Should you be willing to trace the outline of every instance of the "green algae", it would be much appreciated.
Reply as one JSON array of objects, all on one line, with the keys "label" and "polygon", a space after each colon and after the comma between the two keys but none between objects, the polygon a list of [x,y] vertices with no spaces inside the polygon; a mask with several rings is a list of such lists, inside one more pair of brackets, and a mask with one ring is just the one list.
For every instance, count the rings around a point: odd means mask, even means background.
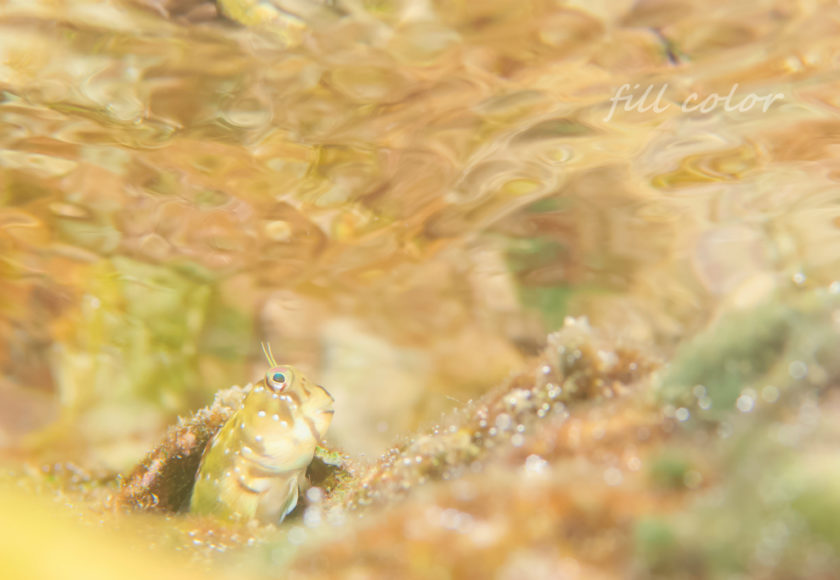
[{"label": "green algae", "polygon": [[769,372],[783,354],[795,323],[795,314],[788,306],[781,304],[769,304],[748,312],[736,313],[723,319],[720,323],[690,342],[678,352],[665,376],[659,389],[659,395],[663,400],[676,405],[694,405],[696,397],[693,391],[697,385],[704,387],[708,397],[708,407],[704,416],[711,416],[732,410],[744,387]]},{"label": "green algae", "polygon": [[[840,306],[840,297],[824,289],[792,294],[779,294],[767,302],[746,310],[727,314],[678,350],[657,388],[657,397],[664,403],[691,409],[694,415],[717,422],[737,411],[748,412],[753,406],[762,404],[760,397],[772,403],[790,390],[810,390],[822,387],[827,377],[832,376],[838,364],[832,354],[840,345],[840,341],[833,325],[833,311]],[[750,400],[739,405],[739,398],[746,394]]]},{"label": "green algae", "polygon": [[[837,490],[840,483],[840,465],[835,458],[820,457],[820,467],[815,469],[814,457],[774,440],[779,426],[769,423],[761,426],[750,428],[730,442],[719,443],[709,450],[727,477],[702,490],[679,512],[636,523],[635,559],[644,571],[643,576],[728,578],[735,577],[804,578],[813,577],[829,577],[840,561],[840,528],[837,524],[840,513]],[[808,439],[807,444],[819,446],[834,438],[823,432],[817,432]]]},{"label": "green algae", "polygon": [[691,459],[687,455],[687,450],[676,448],[670,448],[660,454],[652,459],[648,468],[648,475],[652,483],[657,486],[667,489],[679,489],[684,488],[695,466]]},{"label": "green algae", "polygon": [[704,476],[696,479],[699,487],[682,509],[669,515],[636,523],[635,556],[645,577],[723,578],[744,577],[795,578],[830,577],[840,562],[840,495],[840,462],[827,449],[836,448],[837,435],[827,419],[836,410],[836,356],[840,343],[834,320],[840,302],[837,295],[821,288],[776,296],[764,304],[725,316],[678,351],[655,391],[668,412],[685,424],[674,435],[690,447],[681,452],[679,445],[672,445],[650,467],[651,478],[670,489],[681,489],[691,468],[691,449],[703,448]]},{"label": "green algae", "polygon": [[[82,448],[88,442],[95,449],[109,448],[104,455],[107,463],[124,468],[136,462],[143,451],[119,441],[160,429],[161,422],[206,400],[213,390],[235,382],[242,374],[248,353],[243,345],[248,344],[252,330],[251,318],[206,282],[183,273],[179,269],[119,256],[92,264],[85,279],[85,292],[81,308],[64,319],[52,360],[61,399],[60,423],[34,438],[36,447],[46,450],[57,443],[55,438],[66,439],[57,447],[75,442]],[[64,438],[59,434],[69,430],[74,437]]]}]

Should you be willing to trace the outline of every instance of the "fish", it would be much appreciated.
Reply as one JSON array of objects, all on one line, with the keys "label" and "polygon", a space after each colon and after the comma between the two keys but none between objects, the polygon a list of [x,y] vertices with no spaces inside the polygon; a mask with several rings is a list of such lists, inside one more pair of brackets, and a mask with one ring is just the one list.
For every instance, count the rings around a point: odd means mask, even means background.
[{"label": "fish", "polygon": [[246,394],[239,407],[208,443],[201,458],[190,500],[189,511],[194,514],[210,515],[229,521],[243,522],[253,519],[263,523],[279,524],[297,505],[299,491],[305,482],[305,472],[334,415],[333,398],[326,389],[310,381],[301,371],[290,365],[277,365],[269,347],[263,344],[263,350],[270,367],[263,378]]}]

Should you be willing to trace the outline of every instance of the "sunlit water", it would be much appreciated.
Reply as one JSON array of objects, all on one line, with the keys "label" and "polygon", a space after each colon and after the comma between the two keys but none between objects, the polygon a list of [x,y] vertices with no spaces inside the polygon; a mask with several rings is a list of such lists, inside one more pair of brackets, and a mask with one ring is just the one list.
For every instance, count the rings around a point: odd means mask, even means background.
[{"label": "sunlit water", "polygon": [[16,443],[24,433],[49,425],[52,451],[121,469],[136,461],[174,415],[205,404],[216,389],[248,381],[261,373],[259,341],[270,340],[277,358],[293,363],[330,388],[337,399],[333,438],[347,449],[375,454],[395,436],[498,383],[536,350],[568,314],[588,316],[592,324],[666,351],[722,312],[755,304],[777,287],[827,284],[836,278],[840,249],[840,76],[840,10],[836,2],[719,3],[494,1],[477,3],[369,2],[340,15],[318,13],[293,34],[270,24],[249,29],[214,17],[211,3],[25,1],[0,3],[0,394],[0,443]]}]

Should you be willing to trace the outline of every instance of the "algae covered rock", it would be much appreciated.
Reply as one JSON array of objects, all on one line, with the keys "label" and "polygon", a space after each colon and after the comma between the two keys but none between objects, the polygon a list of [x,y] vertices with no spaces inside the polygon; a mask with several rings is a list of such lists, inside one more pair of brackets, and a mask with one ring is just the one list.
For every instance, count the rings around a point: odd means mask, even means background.
[{"label": "algae covered rock", "polygon": [[[307,474],[309,483],[300,506],[279,527],[227,522],[180,513],[189,494],[201,449],[240,402],[246,389],[236,387],[219,392],[213,404],[171,428],[162,442],[124,482],[117,496],[121,505],[158,514],[161,523],[143,524],[149,537],[190,552],[208,566],[227,552],[227,562],[258,577],[281,573],[294,577],[515,577],[554,578],[559,570],[571,578],[615,577],[630,574],[640,577],[829,577],[840,561],[837,528],[837,461],[831,451],[838,443],[833,421],[840,409],[834,388],[840,375],[825,354],[836,345],[835,296],[819,290],[780,305],[769,304],[743,314],[757,317],[752,325],[738,324],[734,329],[763,336],[762,327],[782,332],[783,341],[750,339],[762,357],[746,347],[727,349],[724,338],[738,337],[725,317],[700,336],[661,374],[659,357],[590,328],[584,319],[569,319],[524,369],[479,398],[442,417],[438,423],[405,438],[373,463],[365,464],[339,452],[320,448]],[[686,392],[696,397],[696,388],[677,388],[678,382],[702,381],[705,386],[737,384],[761,394],[763,381],[782,375],[789,381],[776,383],[776,397],[761,397],[751,408],[733,401],[719,407],[677,406]],[[790,374],[793,361],[808,364],[808,378]],[[722,364],[714,363],[746,358],[752,364]],[[139,514],[122,512],[121,518],[139,518]]]},{"label": "algae covered rock", "polygon": [[657,388],[657,395],[664,403],[684,408],[705,419],[720,420],[734,412],[749,413],[756,407],[769,405],[792,394],[817,390],[828,386],[840,370],[837,354],[840,344],[837,327],[837,313],[840,308],[840,296],[823,288],[812,291],[779,295],[764,303],[749,309],[730,313],[679,349]]},{"label": "algae covered rock", "polygon": [[226,421],[230,418],[245,396],[245,389],[236,386],[219,392],[211,405],[200,410],[190,417],[169,428],[162,442],[145,457],[126,478],[122,484],[118,498],[120,503],[141,509],[158,509],[166,511],[178,511],[185,507],[189,500],[200,461],[207,444]]}]

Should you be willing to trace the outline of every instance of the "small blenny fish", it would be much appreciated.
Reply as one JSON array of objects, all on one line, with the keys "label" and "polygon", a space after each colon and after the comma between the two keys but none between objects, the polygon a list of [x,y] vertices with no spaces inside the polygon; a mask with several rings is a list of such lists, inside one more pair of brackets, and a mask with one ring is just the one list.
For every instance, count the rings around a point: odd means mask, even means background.
[{"label": "small blenny fish", "polygon": [[215,435],[206,447],[197,471],[189,507],[191,513],[211,515],[236,522],[254,519],[264,522],[279,523],[297,504],[299,490],[316,448],[330,425],[333,414],[333,398],[324,388],[311,382],[298,370],[291,366],[277,364],[270,351],[264,345],[263,350],[271,367],[260,381],[245,396],[240,406]]}]

